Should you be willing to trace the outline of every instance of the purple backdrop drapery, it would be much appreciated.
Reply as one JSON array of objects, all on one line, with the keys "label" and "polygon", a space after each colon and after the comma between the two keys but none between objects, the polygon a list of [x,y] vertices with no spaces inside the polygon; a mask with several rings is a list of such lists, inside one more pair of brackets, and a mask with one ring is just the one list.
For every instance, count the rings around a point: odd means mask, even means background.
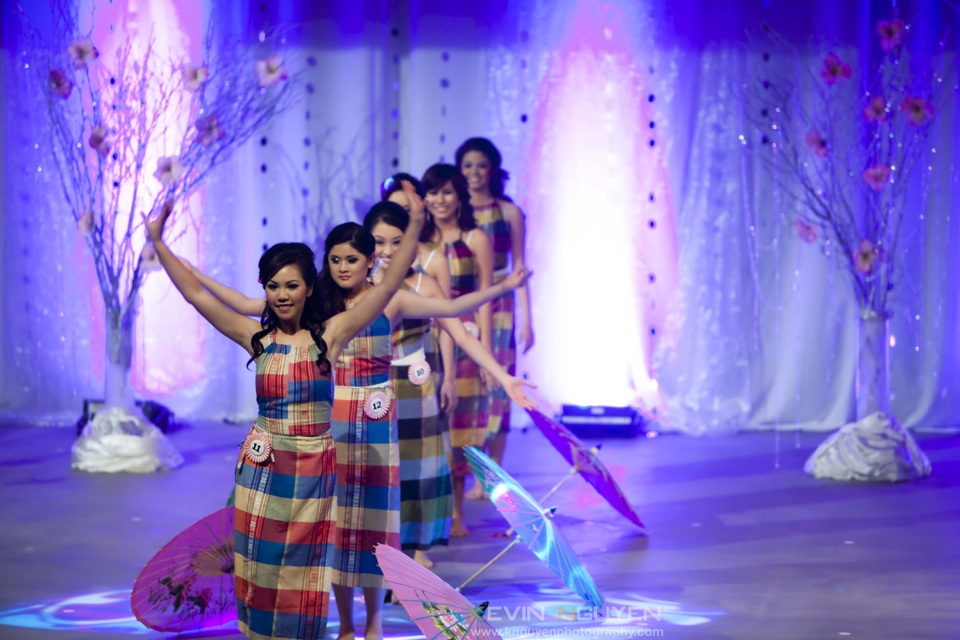
[{"label": "purple backdrop drapery", "polygon": [[[851,54],[868,53],[875,20],[890,16],[890,2],[788,3],[777,0],[693,2],[551,2],[531,0],[458,6],[446,2],[367,3],[200,3],[207,20],[252,39],[264,25],[297,24],[289,37],[290,57],[308,65],[310,86],[304,102],[259,136],[207,184],[202,205],[201,267],[251,295],[257,292],[255,265],[264,244],[301,239],[316,247],[329,226],[357,218],[374,199],[379,180],[398,168],[418,174],[436,160],[451,161],[457,144],[470,135],[486,135],[498,143],[512,176],[507,189],[528,216],[528,246],[538,343],[518,366],[541,386],[536,395],[550,409],[562,403],[633,404],[662,417],[665,427],[693,433],[788,426],[827,430],[851,417],[856,307],[840,267],[790,234],[791,209],[738,139],[749,127],[736,93],[761,51],[744,45],[744,31],[767,21],[799,45],[816,33]],[[4,112],[0,292],[3,296],[0,405],[6,421],[63,423],[76,418],[83,398],[99,397],[97,298],[85,249],[75,229],[56,214],[60,202],[36,174],[45,159],[30,131],[36,112],[19,96],[15,22],[7,2],[3,6]],[[907,257],[894,307],[892,363],[893,411],[909,427],[955,428],[960,405],[957,288],[958,232],[955,134],[959,112],[949,104],[934,128],[939,187],[909,220],[902,247]],[[199,381],[177,380],[177,361],[136,361],[138,392],[169,405],[184,417],[246,419],[255,413],[251,377],[241,350],[210,330],[183,336],[203,373]],[[944,31],[960,33],[957,13],[944,3],[899,2],[901,14],[915,19],[909,38],[923,58]],[[162,283],[141,311],[142,340],[177,330],[165,321],[177,294]]]}]

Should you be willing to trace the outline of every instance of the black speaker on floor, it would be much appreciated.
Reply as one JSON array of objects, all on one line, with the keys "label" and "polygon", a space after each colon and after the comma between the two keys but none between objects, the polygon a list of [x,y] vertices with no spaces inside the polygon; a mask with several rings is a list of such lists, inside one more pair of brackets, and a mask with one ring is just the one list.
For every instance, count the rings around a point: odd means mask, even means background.
[{"label": "black speaker on floor", "polygon": [[[172,429],[174,422],[174,414],[169,408],[150,400],[136,400],[135,405],[140,407],[145,417],[163,432],[167,433]],[[104,401],[100,400],[85,399],[83,405],[83,413],[76,426],[78,436],[83,428],[96,414],[99,410],[103,409]]]},{"label": "black speaker on floor", "polygon": [[643,416],[632,407],[582,406],[563,404],[561,408],[561,412],[556,419],[578,437],[591,439],[607,437],[626,438],[636,437],[644,433],[645,420]]}]

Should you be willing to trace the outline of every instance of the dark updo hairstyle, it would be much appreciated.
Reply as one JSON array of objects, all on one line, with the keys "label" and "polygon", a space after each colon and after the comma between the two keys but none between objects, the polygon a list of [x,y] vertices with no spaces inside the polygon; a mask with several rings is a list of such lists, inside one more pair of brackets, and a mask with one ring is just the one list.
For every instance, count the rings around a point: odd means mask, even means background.
[{"label": "dark updo hairstyle", "polygon": [[[309,330],[320,352],[316,363],[323,374],[329,373],[330,366],[326,357],[327,346],[322,337],[324,323],[329,316],[324,314],[316,285],[318,274],[315,263],[315,255],[310,247],[302,243],[278,243],[266,250],[262,255],[258,264],[259,281],[265,289],[267,284],[282,268],[293,265],[299,269],[306,288],[313,288],[312,292],[306,299],[304,309],[300,319],[300,326]],[[251,341],[253,355],[248,364],[255,361],[265,351],[260,339],[276,330],[279,324],[279,318],[269,304],[265,304],[263,313],[260,319],[262,330],[254,334]]]},{"label": "dark updo hairstyle", "polygon": [[[476,228],[473,208],[469,201],[469,192],[466,180],[457,167],[450,164],[438,163],[431,166],[423,175],[422,182],[424,193],[437,190],[450,181],[458,196],[459,206],[457,217],[458,226],[465,231]],[[433,242],[438,229],[432,215],[428,213],[420,237],[421,242]]]},{"label": "dark updo hairstyle", "polygon": [[502,166],[502,157],[498,149],[489,139],[481,137],[474,137],[466,140],[456,151],[455,156],[457,168],[462,170],[463,159],[468,152],[475,151],[482,153],[490,163],[490,191],[494,197],[508,201],[513,202],[504,192],[504,183],[509,180],[509,173]]},{"label": "dark updo hairstyle", "polygon": [[391,201],[384,200],[384,201],[374,204],[365,216],[363,220],[363,228],[372,234],[374,228],[378,223],[383,223],[396,228],[404,232],[409,224],[409,213],[400,205]]},{"label": "dark updo hairstyle", "polygon": [[[383,223],[405,232],[410,219],[407,211],[400,205],[391,201],[384,200],[373,205],[363,219],[363,228],[372,235],[373,231],[377,224]],[[414,273],[414,269],[410,268],[407,275]]]},{"label": "dark updo hairstyle", "polygon": [[334,280],[330,273],[329,258],[330,252],[333,247],[346,243],[366,257],[371,258],[375,252],[375,242],[373,236],[360,225],[354,222],[347,222],[336,226],[328,234],[325,241],[325,251],[322,269],[319,276],[319,286],[323,303],[324,312],[328,318],[346,310],[346,299],[344,291]]},{"label": "dark updo hairstyle", "polygon": [[382,201],[387,201],[390,195],[398,191],[402,191],[402,181],[409,181],[413,186],[417,194],[422,198],[425,196],[421,182],[416,177],[404,172],[399,172],[385,179],[381,185],[380,190]]}]

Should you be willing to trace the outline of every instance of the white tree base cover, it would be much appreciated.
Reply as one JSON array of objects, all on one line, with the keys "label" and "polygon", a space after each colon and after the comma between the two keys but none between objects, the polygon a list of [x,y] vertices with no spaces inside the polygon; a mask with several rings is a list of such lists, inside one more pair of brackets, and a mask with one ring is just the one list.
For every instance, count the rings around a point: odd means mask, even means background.
[{"label": "white tree base cover", "polygon": [[148,421],[119,408],[111,408],[98,412],[90,422],[84,427],[80,436],[72,447],[72,468],[78,471],[116,473],[150,473],[175,469],[183,464],[184,459],[159,429]]},{"label": "white tree base cover", "polygon": [[931,474],[931,463],[908,431],[886,413],[876,412],[859,421],[845,425],[825,440],[808,459],[804,467],[805,471],[817,478],[874,482],[893,482],[911,480]]}]

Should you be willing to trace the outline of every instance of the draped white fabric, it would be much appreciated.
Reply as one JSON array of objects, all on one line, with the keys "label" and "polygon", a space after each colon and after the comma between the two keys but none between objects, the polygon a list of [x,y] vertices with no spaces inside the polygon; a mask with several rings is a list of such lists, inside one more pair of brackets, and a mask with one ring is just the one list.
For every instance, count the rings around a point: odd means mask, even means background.
[{"label": "draped white fabric", "polygon": [[[257,295],[256,262],[265,244],[302,239],[322,255],[322,237],[335,223],[357,219],[375,199],[378,182],[397,169],[420,175],[433,161],[452,161],[455,147],[468,136],[485,135],[498,144],[511,177],[506,189],[526,213],[537,345],[517,367],[540,385],[536,395],[549,411],[562,403],[634,405],[661,421],[660,427],[700,435],[748,429],[832,429],[852,419],[857,309],[842,266],[792,235],[792,208],[739,137],[752,135],[738,90],[758,66],[763,47],[745,45],[744,32],[768,22],[802,47],[812,34],[839,41],[845,51],[869,54],[874,21],[891,16],[888,3],[789,3],[776,0],[551,2],[539,0],[463,5],[433,1],[342,3],[200,3],[207,20],[251,38],[268,25],[291,24],[289,60],[308,66],[306,100],[258,136],[209,181],[202,195],[201,246],[182,248],[209,273],[251,295]],[[5,3],[3,42],[5,109],[0,284],[3,297],[0,410],[4,421],[63,423],[78,417],[83,399],[103,396],[102,305],[86,250],[44,173],[44,150],[31,127],[43,113],[21,98],[16,69],[17,38]],[[891,328],[897,342],[891,351],[892,412],[906,428],[957,428],[960,405],[957,268],[960,261],[956,133],[960,119],[955,99],[938,117],[924,165],[932,165],[936,185],[907,218]],[[177,332],[202,376],[182,378],[182,362],[138,350],[133,372],[138,394],[169,405],[181,417],[245,420],[255,414],[252,374],[240,349],[210,329],[184,331],[187,309],[161,273],[154,274],[138,319],[138,342]],[[960,34],[958,15],[946,4],[922,0],[899,8],[912,21],[911,44],[927,56],[944,30]]]}]

